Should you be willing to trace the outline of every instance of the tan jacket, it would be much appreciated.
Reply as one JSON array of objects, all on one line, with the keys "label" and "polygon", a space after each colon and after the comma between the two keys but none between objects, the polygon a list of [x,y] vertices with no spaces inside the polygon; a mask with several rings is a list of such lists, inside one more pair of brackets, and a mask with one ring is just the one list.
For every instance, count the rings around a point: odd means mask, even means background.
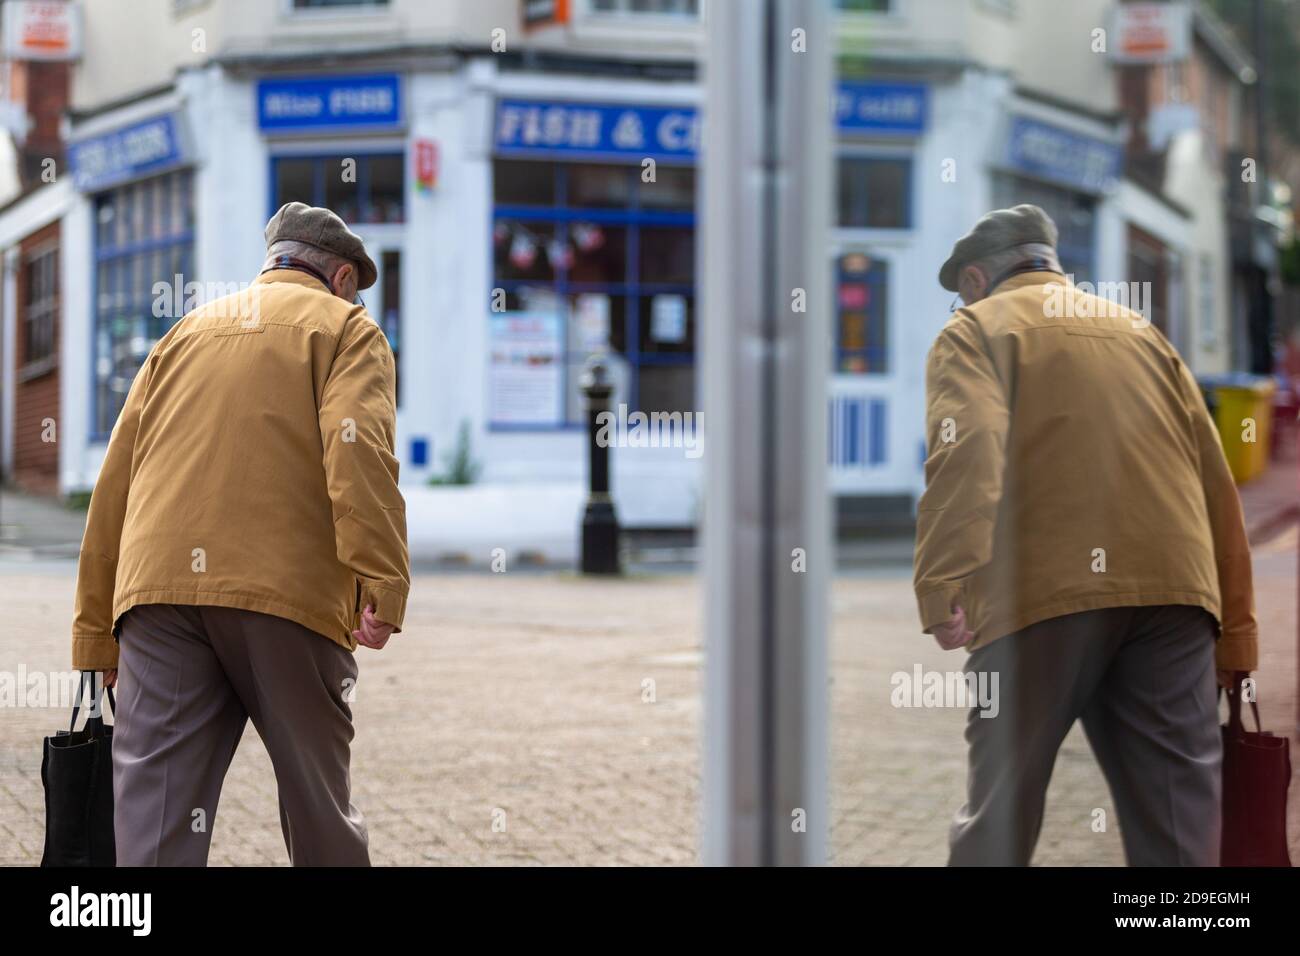
[{"label": "tan jacket", "polygon": [[1078,290],[1054,272],[1013,275],[985,299],[959,311],[938,336],[928,359],[927,488],[919,504],[914,583],[924,630],[949,619],[954,605],[963,606],[975,636],[971,650],[1041,620],[1088,609],[1167,604],[1201,606],[1222,622],[1217,655],[1219,668],[1252,670],[1257,661],[1251,561],[1238,494],[1196,382],[1168,341],[1137,314]]},{"label": "tan jacket", "polygon": [[333,296],[313,276],[278,269],[261,275],[246,292],[217,300],[185,316],[156,344],[136,378],[112,434],[91,502],[81,551],[73,629],[73,667],[102,670],[117,666],[117,620],[134,605],[161,603],[237,607],[288,618],[353,651],[360,608],[373,604],[376,618],[401,628],[409,587],[404,501],[398,489],[398,463],[394,455],[395,374],[392,350],[364,308]]}]

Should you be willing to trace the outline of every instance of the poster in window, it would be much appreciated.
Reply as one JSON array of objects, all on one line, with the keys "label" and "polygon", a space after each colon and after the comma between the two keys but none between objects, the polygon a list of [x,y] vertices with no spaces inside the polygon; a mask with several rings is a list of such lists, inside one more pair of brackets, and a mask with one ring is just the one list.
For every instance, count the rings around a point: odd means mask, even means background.
[{"label": "poster in window", "polygon": [[489,321],[489,420],[495,426],[555,427],[559,425],[562,406],[561,321],[557,313],[516,312],[492,314]]},{"label": "poster in window", "polygon": [[578,294],[575,300],[575,318],[580,339],[579,344],[581,351],[592,353],[604,352],[608,350],[610,330],[610,299],[608,295],[600,294]]},{"label": "poster in window", "polygon": [[651,304],[651,337],[656,343],[677,344],[685,343],[687,330],[687,315],[686,298],[681,295],[660,294],[653,297]]}]

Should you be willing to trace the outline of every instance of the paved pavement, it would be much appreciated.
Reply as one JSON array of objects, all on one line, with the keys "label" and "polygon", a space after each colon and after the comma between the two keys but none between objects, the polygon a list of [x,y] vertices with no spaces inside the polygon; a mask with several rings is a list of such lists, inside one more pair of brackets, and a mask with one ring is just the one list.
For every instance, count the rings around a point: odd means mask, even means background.
[{"label": "paved pavement", "polygon": [[[415,583],[406,630],[383,652],[361,651],[353,771],[355,798],[369,821],[373,861],[380,864],[690,864],[697,856],[701,720],[699,587],[689,575],[644,575],[610,583],[536,571],[499,574],[424,574]],[[945,654],[917,633],[907,569],[896,567],[843,574],[835,580],[831,686],[832,861],[843,864],[939,864],[944,861],[947,820],[961,800],[965,775],[962,709],[897,709],[890,705],[891,675],[897,671],[958,669],[961,652]],[[1259,686],[1265,724],[1296,737],[1296,522],[1265,520],[1244,490],[1253,526],[1261,527],[1255,562],[1264,654]],[[0,631],[0,671],[42,672],[65,668],[75,569],[71,563],[11,549],[0,565],[10,624]],[[1074,731],[1058,758],[1036,862],[1046,864],[1120,864],[1122,856],[1109,796],[1080,731]],[[0,711],[0,865],[38,862],[44,825],[39,770],[41,739],[65,720],[62,708],[5,708]],[[211,863],[236,865],[283,864],[287,859],[279,831],[273,775],[264,750],[251,727],[232,766],[216,820]],[[1292,856],[1300,860],[1300,791],[1292,790]],[[1113,821],[1103,833],[1091,828],[1098,807]]]}]

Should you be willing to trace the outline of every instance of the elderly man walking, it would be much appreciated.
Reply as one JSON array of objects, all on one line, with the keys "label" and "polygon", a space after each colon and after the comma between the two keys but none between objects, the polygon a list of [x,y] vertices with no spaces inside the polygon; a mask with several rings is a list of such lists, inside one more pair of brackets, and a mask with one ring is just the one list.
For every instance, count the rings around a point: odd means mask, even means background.
[{"label": "elderly man walking", "polygon": [[268,222],[266,266],[247,291],[214,301],[186,315],[156,344],[135,379],[115,428],[92,497],[80,559],[73,638],[73,665],[119,683],[114,747],[115,833],[118,865],[205,865],[222,782],[249,718],[266,745],[276,776],[283,833],[294,865],[367,865],[366,826],[350,798],[349,761],[357,644],[380,650],[401,627],[410,583],[404,509],[394,452],[395,374],[392,350],[355,295],[376,280],[376,269],[359,238],[330,210],[290,203]]},{"label": "elderly man walking", "polygon": [[[951,865],[1026,865],[1033,854],[1057,748],[1079,718],[1110,787],[1129,865],[1217,865],[1219,853],[1221,747],[1215,685],[1255,669],[1257,652],[1250,557],[1239,500],[1217,435],[1196,383],[1170,343],[1138,313],[1075,288],[1056,260],[1057,227],[1038,206],[1022,205],[988,213],[958,243],[940,271],[940,283],[965,303],[938,336],[927,362],[927,488],[919,504],[914,580],[922,626],[944,649],[968,648],[968,671],[999,674],[996,716],[970,713],[968,795],[951,828]],[[1091,833],[1089,819],[1076,821],[1078,834]]]}]

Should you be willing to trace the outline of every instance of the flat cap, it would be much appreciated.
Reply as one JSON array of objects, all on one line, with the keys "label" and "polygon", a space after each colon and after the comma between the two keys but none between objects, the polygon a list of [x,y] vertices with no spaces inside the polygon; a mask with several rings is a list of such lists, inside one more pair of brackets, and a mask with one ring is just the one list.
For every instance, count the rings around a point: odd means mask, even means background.
[{"label": "flat cap", "polygon": [[280,240],[296,240],[353,261],[358,269],[358,289],[367,289],[378,279],[376,266],[366,251],[362,239],[350,230],[339,216],[327,208],[312,207],[300,202],[291,202],[282,206],[267,223],[265,234],[267,247]]},{"label": "flat cap", "polygon": [[980,218],[968,233],[956,242],[950,256],[940,269],[939,280],[942,287],[951,292],[958,292],[958,274],[962,267],[985,256],[1021,245],[1033,243],[1044,243],[1056,248],[1058,233],[1056,225],[1044,210],[1033,204],[1021,204],[1010,208],[991,211]]}]

